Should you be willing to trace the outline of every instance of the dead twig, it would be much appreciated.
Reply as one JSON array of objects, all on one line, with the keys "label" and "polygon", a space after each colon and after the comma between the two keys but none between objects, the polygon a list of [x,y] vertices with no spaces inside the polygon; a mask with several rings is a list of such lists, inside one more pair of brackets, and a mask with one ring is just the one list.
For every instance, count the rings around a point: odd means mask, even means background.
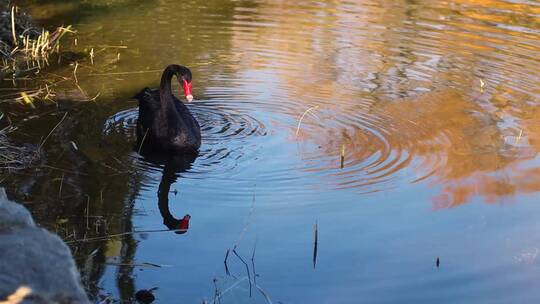
[{"label": "dead twig", "polygon": [[135,71],[119,72],[101,73],[96,73],[90,74],[87,76],[103,76],[122,75],[138,74],[147,73],[155,73],[160,72],[163,70],[161,69],[157,70]]},{"label": "dead twig", "polygon": [[298,137],[299,132],[302,121],[307,113],[308,113],[313,110],[317,109],[319,107],[318,105],[309,108],[305,111],[304,112],[300,118],[297,126],[296,133],[296,137]]},{"label": "dead twig", "polygon": [[316,221],[314,228],[314,241],[313,258],[313,266],[315,269],[316,265],[317,256],[318,244],[318,222]]},{"label": "dead twig", "polygon": [[41,149],[47,140],[56,129],[64,120],[66,117],[68,113],[67,111],[62,118],[54,127],[45,138],[40,145],[38,149],[38,151],[41,151]]},{"label": "dead twig", "polygon": [[341,151],[340,164],[341,169],[345,168],[344,167],[345,155],[345,146],[343,143]]},{"label": "dead twig", "polygon": [[107,235],[100,237],[87,238],[69,241],[63,241],[67,244],[76,243],[78,243],[107,240],[112,238],[130,235],[145,233],[167,232],[170,232],[185,231],[185,229],[172,229],[174,230],[166,229],[162,229],[158,230],[145,230],[126,232],[117,234],[113,234]]},{"label": "dead twig", "polygon": [[251,299],[252,293],[252,288],[251,277],[248,264],[244,261],[244,260],[236,251],[236,249],[233,249],[233,252],[244,265],[245,265],[247,274],[248,275],[249,285],[249,295]]},{"label": "dead twig", "polygon": [[224,260],[225,270],[227,275],[230,275],[230,273],[227,262],[230,251],[230,249],[227,249],[226,254]]},{"label": "dead twig", "polygon": [[253,280],[256,286],[256,279],[257,275],[255,269],[255,264],[254,259],[255,261],[255,255],[257,242],[255,242],[253,250],[251,259],[252,265],[253,276]]},{"label": "dead twig", "polygon": [[65,173],[62,173],[62,175],[59,188],[58,197],[60,200],[61,198],[62,190],[64,178]]},{"label": "dead twig", "polygon": [[138,153],[140,156],[142,148],[144,143],[149,130],[149,128],[147,128],[143,137],[139,146]]}]

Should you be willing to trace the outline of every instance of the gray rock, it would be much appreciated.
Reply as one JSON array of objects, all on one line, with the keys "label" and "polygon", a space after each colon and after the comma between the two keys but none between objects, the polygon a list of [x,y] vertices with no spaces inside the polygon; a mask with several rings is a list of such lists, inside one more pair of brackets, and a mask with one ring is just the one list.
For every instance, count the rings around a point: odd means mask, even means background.
[{"label": "gray rock", "polygon": [[16,228],[35,227],[35,224],[28,210],[21,205],[11,202],[8,199],[4,189],[0,187],[0,230],[11,228],[15,229]]},{"label": "gray rock", "polygon": [[0,302],[14,295],[18,290],[20,295],[31,291],[22,302],[13,301],[13,303],[90,303],[80,282],[80,277],[69,249],[58,236],[36,226],[28,210],[23,206],[8,200],[3,188],[0,188]]}]

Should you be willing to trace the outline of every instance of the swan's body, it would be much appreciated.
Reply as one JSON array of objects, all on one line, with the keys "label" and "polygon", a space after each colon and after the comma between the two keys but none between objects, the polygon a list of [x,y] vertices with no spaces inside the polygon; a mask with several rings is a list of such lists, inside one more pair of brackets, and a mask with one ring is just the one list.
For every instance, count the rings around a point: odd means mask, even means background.
[{"label": "swan's body", "polygon": [[197,153],[201,143],[201,134],[200,127],[196,119],[192,115],[186,106],[171,93],[171,78],[175,75],[183,86],[186,97],[190,100],[193,98],[191,94],[191,73],[189,69],[185,67],[177,65],[169,65],[163,72],[159,89],[152,89],[146,88],[133,97],[139,101],[139,115],[137,123],[137,128],[138,146],[146,150],[155,150],[164,152],[183,153]]}]

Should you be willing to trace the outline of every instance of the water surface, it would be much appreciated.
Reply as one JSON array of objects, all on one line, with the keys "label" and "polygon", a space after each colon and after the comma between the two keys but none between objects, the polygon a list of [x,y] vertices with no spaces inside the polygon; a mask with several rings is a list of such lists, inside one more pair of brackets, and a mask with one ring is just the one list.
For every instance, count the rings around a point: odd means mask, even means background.
[{"label": "water surface", "polygon": [[[534,1],[296,1],[126,1],[83,1],[36,1],[28,4],[37,21],[46,25],[71,24],[78,30],[77,45],[69,47],[72,51],[96,54],[92,61],[84,59],[78,63],[77,82],[63,82],[59,106],[43,106],[38,117],[21,123],[17,140],[39,143],[68,111],[64,127],[45,144],[46,161],[37,171],[7,174],[3,184],[32,211],[38,222],[69,240],[91,297],[132,303],[136,290],[158,287],[154,292],[158,303],[198,303],[202,301],[230,303],[365,303],[520,303],[540,300],[535,284],[540,279],[538,201],[540,197],[540,73],[540,6]],[[137,104],[130,98],[144,87],[157,87],[161,70],[169,63],[183,64],[193,69],[195,102],[188,105],[202,126],[203,142],[199,157],[191,163],[179,159],[142,157],[134,149]],[[191,216],[187,233],[155,232],[184,217]],[[132,231],[147,231],[91,242],[77,240]],[[55,77],[72,77],[74,66],[54,69]],[[317,263],[313,265],[314,225],[318,226]],[[228,250],[235,249],[248,266],[250,276],[240,258],[229,252],[227,273],[223,263]],[[169,197],[158,197],[158,189],[170,189]],[[74,103],[70,100],[96,97],[95,101]]]}]

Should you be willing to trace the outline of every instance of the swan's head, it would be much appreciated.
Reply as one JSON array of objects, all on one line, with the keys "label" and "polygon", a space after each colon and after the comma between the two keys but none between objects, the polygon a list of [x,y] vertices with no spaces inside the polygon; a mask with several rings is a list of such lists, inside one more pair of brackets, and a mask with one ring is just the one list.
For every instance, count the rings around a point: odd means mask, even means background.
[{"label": "swan's head", "polygon": [[188,68],[186,73],[185,73],[181,75],[177,75],[177,77],[179,81],[183,88],[185,96],[188,102],[190,102],[193,100],[192,89],[192,77],[191,73]]}]

